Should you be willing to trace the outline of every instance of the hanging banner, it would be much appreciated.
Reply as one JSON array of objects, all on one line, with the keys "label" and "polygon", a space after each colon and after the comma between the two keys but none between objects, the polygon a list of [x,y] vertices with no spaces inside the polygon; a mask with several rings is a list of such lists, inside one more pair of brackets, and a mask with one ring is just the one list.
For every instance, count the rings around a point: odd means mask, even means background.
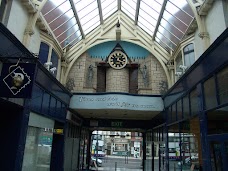
[{"label": "hanging banner", "polygon": [[31,98],[33,80],[34,78],[35,69],[36,65],[35,64],[27,63],[19,63],[15,64],[11,63],[3,63],[3,64],[0,77],[0,97],[15,98]]}]

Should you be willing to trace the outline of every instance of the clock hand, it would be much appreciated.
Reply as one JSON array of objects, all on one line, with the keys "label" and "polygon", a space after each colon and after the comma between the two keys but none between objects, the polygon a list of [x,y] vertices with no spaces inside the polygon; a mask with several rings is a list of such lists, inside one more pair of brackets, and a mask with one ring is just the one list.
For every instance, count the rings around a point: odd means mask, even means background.
[{"label": "clock hand", "polygon": [[122,65],[123,61],[119,59],[119,56],[117,59],[118,63],[119,61]]}]

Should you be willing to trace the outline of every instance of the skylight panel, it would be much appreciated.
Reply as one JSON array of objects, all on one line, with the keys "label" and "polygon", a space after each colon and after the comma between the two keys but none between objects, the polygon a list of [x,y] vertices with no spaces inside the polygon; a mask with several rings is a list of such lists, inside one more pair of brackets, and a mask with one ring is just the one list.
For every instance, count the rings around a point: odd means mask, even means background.
[{"label": "skylight panel", "polygon": [[150,35],[153,35],[154,31],[154,27],[155,28],[152,24],[148,23],[148,21],[142,17],[140,16],[139,15],[138,21],[138,25],[145,31]]},{"label": "skylight panel", "polygon": [[179,29],[184,33],[188,27],[188,25],[187,25],[177,18],[172,15],[166,11],[164,11],[163,18],[168,22],[171,24],[177,26],[175,27]]},{"label": "skylight panel", "polygon": [[167,37],[159,32],[158,31],[156,37],[160,39],[158,40],[160,40],[167,45],[170,49],[174,50],[175,49],[177,45],[173,42]]},{"label": "skylight panel", "polygon": [[192,18],[191,18],[185,13],[181,10],[176,7],[176,6],[169,2],[168,2],[166,7],[166,11],[167,11],[175,18],[185,25],[188,26],[188,22],[189,24],[190,22]]},{"label": "skylight panel", "polygon": [[59,6],[65,2],[69,1],[67,0],[58,0],[60,1],[52,0],[48,0],[45,4],[43,8],[42,7],[42,11],[41,11],[44,16],[55,9],[59,7]]},{"label": "skylight panel", "polygon": [[162,34],[169,39],[174,43],[177,45],[179,42],[181,40],[172,33],[167,30],[165,29],[167,28],[164,28],[160,25],[158,29],[158,32]]},{"label": "skylight panel", "polygon": [[170,33],[171,32],[173,34],[181,40],[183,36],[184,32],[183,32],[174,25],[170,23],[166,20],[163,18],[160,23],[160,27],[161,25],[164,29],[165,27],[167,31],[168,29]]},{"label": "skylight panel", "polygon": [[[47,12],[48,13],[43,14],[48,24],[52,23],[54,21],[58,18],[62,16],[68,12],[70,9],[71,11],[71,6],[69,2],[70,1],[64,1],[63,3],[56,5],[55,6],[54,8]],[[50,5],[51,3],[56,4],[54,3],[53,2],[53,0],[51,0],[51,1]],[[50,3],[50,0],[49,1]]]},{"label": "skylight panel", "polygon": [[156,34],[155,39],[159,44],[167,49],[174,51],[177,46],[180,42],[184,36],[189,26],[194,18],[193,13],[189,5],[186,0],[167,0],[167,1],[163,15],[157,31]]},{"label": "skylight panel", "polygon": [[77,9],[77,13],[84,32],[86,34],[92,30],[100,24],[99,12],[98,7],[97,0],[96,0],[78,1],[74,0],[76,11]]},{"label": "skylight panel", "polygon": [[69,0],[57,0],[59,1],[53,0],[48,0],[45,5],[41,12],[49,25],[57,41],[58,41],[62,48],[66,46],[74,39],[81,36],[81,34],[78,28],[78,24],[77,23],[70,3]]},{"label": "skylight panel", "polygon": [[57,27],[54,29],[53,30],[54,33],[56,37],[57,38],[62,35],[64,34],[71,29],[76,27],[77,29],[75,30],[78,30],[78,28],[75,18],[73,18],[68,21],[61,24]]},{"label": "skylight panel", "polygon": [[157,23],[161,9],[161,4],[156,1],[158,0],[145,1],[147,0],[143,0],[140,2],[140,6],[138,20],[138,25],[144,30],[152,36],[153,36]]},{"label": "skylight panel", "polygon": [[164,43],[163,44],[163,40],[162,42],[159,38],[155,37],[155,41],[159,44],[162,46],[160,47],[163,47],[166,51],[170,51],[171,48],[167,45]]},{"label": "skylight panel", "polygon": [[194,18],[194,14],[190,6],[186,0],[169,0],[170,3],[175,4],[175,6],[176,6],[180,9],[185,12],[190,16],[193,18]]},{"label": "skylight panel", "polygon": [[136,9],[136,5],[137,1],[135,0],[129,0],[131,1],[127,0],[129,1],[125,0],[122,0],[121,4],[122,6],[121,8],[123,12],[125,12],[131,19],[135,20]]},{"label": "skylight panel", "polygon": [[56,27],[57,27],[63,23],[63,21],[65,21],[71,19],[73,17],[74,17],[73,11],[70,9],[70,10],[60,16],[56,18],[47,24],[51,25],[50,26],[53,31]]},{"label": "skylight panel", "polygon": [[101,4],[103,17],[104,20],[114,13],[115,12],[117,11],[117,0],[101,0]]},{"label": "skylight panel", "polygon": [[[80,37],[77,37],[73,40],[70,42],[70,47],[71,47],[78,43],[82,38],[82,36],[78,36]],[[65,47],[64,46],[64,48],[65,48]]]},{"label": "skylight panel", "polygon": [[61,46],[63,47],[71,43],[75,38],[79,37],[80,33],[79,29],[78,31],[74,32],[70,34],[62,40],[60,42]]}]

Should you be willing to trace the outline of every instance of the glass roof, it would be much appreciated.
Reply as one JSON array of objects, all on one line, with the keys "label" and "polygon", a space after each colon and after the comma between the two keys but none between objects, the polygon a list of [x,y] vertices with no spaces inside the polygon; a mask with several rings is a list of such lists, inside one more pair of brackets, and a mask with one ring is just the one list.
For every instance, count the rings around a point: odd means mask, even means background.
[{"label": "glass roof", "polygon": [[194,15],[189,5],[186,0],[111,0],[47,0],[41,12],[51,29],[54,35],[62,48],[69,46],[71,47],[85,37],[90,32],[105,21],[109,17],[120,9],[124,13],[148,34],[160,45],[169,52],[175,50],[179,43],[183,38],[189,26],[194,19]]}]

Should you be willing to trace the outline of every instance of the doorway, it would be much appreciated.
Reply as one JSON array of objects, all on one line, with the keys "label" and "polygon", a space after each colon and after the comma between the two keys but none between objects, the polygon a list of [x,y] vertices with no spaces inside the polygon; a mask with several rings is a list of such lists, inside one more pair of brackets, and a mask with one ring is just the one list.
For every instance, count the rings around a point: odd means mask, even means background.
[{"label": "doorway", "polygon": [[226,171],[228,167],[228,134],[220,134],[218,135],[207,136],[209,137],[210,146],[211,162],[212,171]]}]

